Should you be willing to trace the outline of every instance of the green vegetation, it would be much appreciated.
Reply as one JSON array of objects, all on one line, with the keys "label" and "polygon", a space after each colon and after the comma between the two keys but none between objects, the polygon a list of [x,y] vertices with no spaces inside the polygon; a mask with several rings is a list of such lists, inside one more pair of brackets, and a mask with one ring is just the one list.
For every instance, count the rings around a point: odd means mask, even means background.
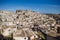
[{"label": "green vegetation", "polygon": [[1,34],[0,35],[0,40],[13,40],[13,35],[12,33],[10,37],[6,37]]},{"label": "green vegetation", "polygon": [[45,40],[45,36],[40,32],[37,33],[37,34],[39,38],[41,38]]},{"label": "green vegetation", "polygon": [[2,23],[2,16],[0,14],[0,26]]}]

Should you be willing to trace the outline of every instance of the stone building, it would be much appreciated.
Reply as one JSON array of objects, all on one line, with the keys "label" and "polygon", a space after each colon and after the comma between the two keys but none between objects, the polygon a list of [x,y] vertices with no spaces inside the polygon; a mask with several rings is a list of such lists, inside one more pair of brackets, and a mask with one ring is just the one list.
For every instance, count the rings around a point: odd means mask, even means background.
[{"label": "stone building", "polygon": [[[13,38],[17,40],[27,40],[30,37],[31,40],[34,39],[36,37],[37,38],[37,35],[35,34],[38,33],[37,31],[41,30],[44,33],[48,35],[55,37],[57,32],[60,33],[60,30],[57,27],[59,26],[56,24],[56,20],[53,17],[51,17],[45,14],[42,14],[38,12],[30,11],[30,10],[17,10],[16,12],[10,12],[10,11],[0,11],[0,22],[1,24],[0,24],[0,27],[2,27],[1,31],[3,29],[3,32],[2,33],[4,36],[7,36],[10,35],[11,33],[13,33]],[[33,27],[35,29],[35,31],[32,30]],[[54,35],[52,35],[53,33]],[[38,30],[38,29],[40,29]],[[58,29],[58,31],[57,30]],[[37,29],[37,30],[36,29]],[[35,32],[36,32],[36,33]]]}]

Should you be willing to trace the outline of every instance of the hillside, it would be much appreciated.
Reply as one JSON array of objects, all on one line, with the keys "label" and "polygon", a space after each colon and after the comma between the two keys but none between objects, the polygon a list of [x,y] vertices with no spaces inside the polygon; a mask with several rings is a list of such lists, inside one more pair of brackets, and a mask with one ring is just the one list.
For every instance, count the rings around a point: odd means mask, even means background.
[{"label": "hillside", "polygon": [[[13,38],[16,40],[18,39],[19,40],[20,39],[20,40],[24,40],[24,38],[27,40],[30,38],[30,40],[32,40],[36,38],[36,40],[38,39],[41,40],[41,39],[45,39],[44,35],[42,34],[42,31],[45,34],[54,37],[60,36],[59,32],[57,30],[58,27],[60,27],[60,25],[59,25],[60,23],[57,24],[57,21],[60,21],[58,20],[60,18],[60,16],[56,15],[47,14],[47,15],[46,14],[43,14],[38,12],[35,12],[30,10],[18,10],[16,12],[4,11],[3,10],[0,10],[0,34],[2,34],[3,36],[5,36],[5,37],[11,37],[11,34],[13,34]],[[53,17],[52,17],[53,16]],[[54,34],[54,35],[53,35]],[[20,38],[19,38],[20,37]],[[26,38],[27,37],[27,38]],[[40,39],[39,38],[40,38]]]}]

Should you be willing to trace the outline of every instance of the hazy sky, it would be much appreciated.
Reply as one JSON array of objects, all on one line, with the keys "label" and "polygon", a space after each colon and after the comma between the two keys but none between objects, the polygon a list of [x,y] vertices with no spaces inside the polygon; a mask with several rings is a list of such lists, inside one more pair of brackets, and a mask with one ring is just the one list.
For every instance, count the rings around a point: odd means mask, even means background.
[{"label": "hazy sky", "polygon": [[31,10],[40,12],[45,13],[60,13],[60,0],[0,0],[0,10],[6,10],[15,11],[20,9],[23,10]]}]

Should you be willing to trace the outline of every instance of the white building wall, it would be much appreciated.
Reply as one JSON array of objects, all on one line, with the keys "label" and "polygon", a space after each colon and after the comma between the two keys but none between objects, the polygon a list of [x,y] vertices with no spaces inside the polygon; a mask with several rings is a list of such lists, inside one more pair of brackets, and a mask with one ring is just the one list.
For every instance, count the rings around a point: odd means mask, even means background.
[{"label": "white building wall", "polygon": [[28,38],[27,36],[26,39],[25,38],[25,37],[12,37],[16,40],[24,40],[28,40]]}]

